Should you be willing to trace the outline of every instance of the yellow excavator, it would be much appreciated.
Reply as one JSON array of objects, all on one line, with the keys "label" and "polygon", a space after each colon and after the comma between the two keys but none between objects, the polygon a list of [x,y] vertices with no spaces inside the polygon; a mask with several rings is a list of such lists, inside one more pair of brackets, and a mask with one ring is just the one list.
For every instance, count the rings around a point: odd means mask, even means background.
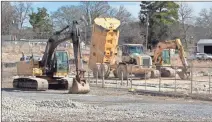
[{"label": "yellow excavator", "polygon": [[[172,54],[174,49],[163,49],[163,50],[160,55],[159,55],[157,59],[159,61],[156,63],[157,67],[155,68],[159,71],[160,70],[160,76],[163,77],[174,77],[175,75],[175,69],[172,68],[172,64],[171,55],[174,55]],[[154,58],[154,54],[152,53],[150,53],[151,57]],[[155,63],[153,60],[153,64],[155,64]],[[159,68],[160,65],[160,69]]]},{"label": "yellow excavator", "polygon": [[179,56],[181,60],[183,67],[179,67],[181,68],[177,70],[177,73],[181,79],[188,79],[190,75],[190,73],[188,67],[188,63],[186,59],[184,49],[180,40],[181,39],[174,39],[176,40],[163,41],[159,42],[156,46],[154,53],[153,62],[154,65],[156,65],[157,69],[161,68],[160,72],[161,74],[165,74],[165,76],[169,76],[173,75],[175,70],[169,67],[170,68],[166,67],[163,67],[163,58],[162,54],[165,50],[165,52],[170,50],[166,50],[168,49],[175,49],[179,51]]},{"label": "yellow excavator", "polygon": [[[50,89],[50,88],[57,89],[68,89],[70,94],[71,93],[77,94],[82,93],[87,93],[91,90],[88,83],[84,77],[85,69],[84,71],[83,66],[80,45],[80,34],[79,25],[78,21],[73,21],[73,22],[72,26],[67,26],[61,30],[54,33],[48,40],[45,50],[44,54],[41,60],[34,59],[33,54],[30,60],[26,60],[23,58],[18,62],[17,66],[17,70],[18,78],[13,79],[13,86],[14,88],[25,89],[31,89],[40,91],[40,90],[44,91]],[[64,50],[56,50],[57,46],[63,42],[68,41],[68,40],[72,40],[73,44],[74,55],[76,68],[76,74],[75,78],[72,78],[68,77],[69,69],[69,59],[68,52]],[[64,33],[61,33],[65,31],[65,30],[69,30]]]}]

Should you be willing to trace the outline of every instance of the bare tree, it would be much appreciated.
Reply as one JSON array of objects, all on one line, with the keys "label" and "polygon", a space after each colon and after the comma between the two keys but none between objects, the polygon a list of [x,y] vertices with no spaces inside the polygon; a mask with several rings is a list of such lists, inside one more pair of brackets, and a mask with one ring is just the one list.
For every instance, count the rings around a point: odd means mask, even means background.
[{"label": "bare tree", "polygon": [[121,25],[123,25],[127,23],[132,22],[133,19],[131,14],[124,6],[120,6],[119,9],[113,8],[111,7],[109,11],[108,12],[108,16],[117,18],[117,19],[121,21]]},{"label": "bare tree", "polygon": [[[140,41],[141,41],[140,36],[141,36],[140,33],[140,27],[138,23],[131,23],[133,22],[133,18],[131,14],[124,6],[120,6],[118,9],[116,8],[111,7],[108,12],[106,16],[105,14],[105,17],[113,17],[119,20],[120,20],[121,24],[119,28],[120,34],[120,43],[122,43],[127,42],[125,43],[132,42],[136,43]],[[135,25],[138,24],[136,28],[136,26],[133,25]]]},{"label": "bare tree", "polygon": [[199,18],[198,16],[196,20],[196,25],[197,25],[206,29],[207,29],[207,33],[205,33],[205,38],[212,38],[212,8],[208,9],[210,10],[204,9],[203,8],[199,14]]},{"label": "bare tree", "polygon": [[1,7],[2,12],[1,19],[1,25],[2,33],[0,34],[5,35],[10,34],[12,27],[12,25],[14,21],[13,22],[14,18],[14,10],[10,3],[10,2],[3,1],[2,4],[2,9]]},{"label": "bare tree", "polygon": [[[56,11],[52,13],[51,17],[53,21],[56,30],[59,29],[60,29],[68,25],[72,25],[72,21],[75,20],[80,20],[81,17],[85,15],[80,7],[81,6],[76,6],[70,5],[72,6],[63,6],[61,7]],[[85,28],[87,28],[83,23],[79,24],[81,25],[81,30],[82,34],[81,32],[83,39],[82,37],[82,41],[86,42],[87,44],[87,37],[86,39],[87,33],[87,29]]]},{"label": "bare tree", "polygon": [[108,2],[98,2],[100,1],[94,2],[89,2],[85,1],[87,2],[81,2],[80,7],[82,10],[84,14],[85,12],[86,18],[89,24],[93,24],[93,20],[98,17],[102,16],[107,15],[108,12],[110,8],[110,4],[109,6]]},{"label": "bare tree", "polygon": [[94,21],[95,18],[100,17],[104,17],[108,12],[110,8],[110,4],[109,6],[108,2],[96,1],[95,2],[83,1],[84,2],[80,2],[80,8],[84,14],[86,20],[88,24],[87,28],[82,29],[86,31],[85,34],[86,32],[85,41],[88,45],[89,44],[91,37],[92,29],[92,25]]},{"label": "bare tree", "polygon": [[71,25],[73,20],[79,20],[80,18],[83,14],[83,12],[82,12],[80,7],[78,6],[71,5],[69,6],[63,6],[61,7],[56,11],[52,13],[51,17],[55,26],[59,27],[57,28],[62,28],[66,26],[67,25]]},{"label": "bare tree", "polygon": [[31,9],[32,5],[32,3],[30,2],[15,2],[14,8],[15,8],[16,15],[19,27],[20,31],[23,27],[24,22],[28,19],[28,15]]},{"label": "bare tree", "polygon": [[181,29],[183,33],[180,34],[182,34],[181,37],[183,41],[184,39],[186,50],[188,47],[188,39],[189,39],[191,35],[189,33],[189,29],[191,26],[193,19],[192,20],[193,16],[192,14],[193,10],[187,3],[182,2],[180,3],[179,14],[179,20],[181,24],[181,28],[179,29]]},{"label": "bare tree", "polygon": [[14,6],[13,4],[14,10],[14,15],[15,23],[17,26],[16,33],[14,30],[13,34],[16,35],[17,39],[18,40],[19,40],[18,44],[19,50],[20,53],[21,51],[21,49],[24,43],[25,42],[20,39],[24,39],[26,35],[26,33],[23,29],[23,26],[26,21],[27,20],[29,16],[28,15],[31,9],[32,5],[32,3],[30,2],[14,2]]},{"label": "bare tree", "polygon": [[[84,15],[86,20],[89,25],[85,27],[82,27],[82,39],[88,44],[91,37],[92,25],[95,18],[100,17],[114,17],[120,20],[122,25],[121,26],[127,23],[132,21],[132,15],[127,10],[127,9],[122,6],[119,7],[119,9],[113,8],[106,2],[81,2],[79,6],[63,6],[60,8],[55,12],[53,12],[51,17],[52,17],[54,21],[54,25],[60,27],[60,28],[66,26],[67,24],[71,24],[72,20],[76,20],[80,19],[81,16]],[[120,30],[122,30],[121,27]]]},{"label": "bare tree", "polygon": [[128,23],[122,26],[122,31],[120,31],[120,38],[119,43],[132,43],[143,44],[145,38],[144,37],[144,32],[142,31],[146,30],[138,23],[140,22],[132,22]]},{"label": "bare tree", "polygon": [[109,9],[107,15],[105,16],[114,17],[117,15],[118,11],[118,9],[113,7],[109,7],[111,8]]}]

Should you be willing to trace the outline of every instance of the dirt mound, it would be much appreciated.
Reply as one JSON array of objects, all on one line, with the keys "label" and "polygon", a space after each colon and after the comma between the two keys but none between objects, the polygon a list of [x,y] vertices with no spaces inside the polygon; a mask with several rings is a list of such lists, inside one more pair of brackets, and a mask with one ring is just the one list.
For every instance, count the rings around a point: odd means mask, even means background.
[{"label": "dirt mound", "polygon": [[19,61],[21,56],[22,56],[22,54],[10,53],[2,53],[2,62],[15,62]]},{"label": "dirt mound", "polygon": [[15,62],[19,61],[21,56],[22,56],[22,52],[26,55],[28,56],[29,54],[29,56],[33,54],[32,53],[36,55],[40,55],[42,54],[42,50],[44,50],[44,46],[38,46],[30,47],[25,45],[21,46],[17,45],[8,45],[10,44],[3,46],[2,49],[2,62]]},{"label": "dirt mound", "polygon": [[[15,62],[19,61],[21,56],[22,56],[22,52],[27,56],[31,56],[33,53],[33,55],[42,56],[44,51],[45,51],[45,45],[37,45],[30,47],[27,45],[20,46],[18,45],[6,45],[2,47],[2,62]],[[73,49],[70,47],[59,47],[56,49],[60,50],[64,50],[68,51],[68,52],[70,56],[70,58],[72,58],[73,60],[74,56]],[[82,55],[84,60],[87,61],[88,61],[89,55],[88,57],[89,53],[89,50],[82,50]]]},{"label": "dirt mound", "polygon": [[[187,60],[189,64],[193,64],[193,66],[198,67],[212,67],[212,61],[204,60],[196,60],[190,61],[192,60]],[[175,56],[171,58],[171,62],[172,66],[182,66],[182,62],[180,58],[178,57],[180,56]]]}]

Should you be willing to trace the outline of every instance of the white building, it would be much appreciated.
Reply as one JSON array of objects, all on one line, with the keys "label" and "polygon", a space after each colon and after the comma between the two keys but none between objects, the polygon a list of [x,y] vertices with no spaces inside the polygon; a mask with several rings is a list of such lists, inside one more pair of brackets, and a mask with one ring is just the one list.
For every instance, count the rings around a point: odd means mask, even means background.
[{"label": "white building", "polygon": [[203,53],[212,54],[212,39],[200,39],[197,44],[197,50],[199,53]]}]

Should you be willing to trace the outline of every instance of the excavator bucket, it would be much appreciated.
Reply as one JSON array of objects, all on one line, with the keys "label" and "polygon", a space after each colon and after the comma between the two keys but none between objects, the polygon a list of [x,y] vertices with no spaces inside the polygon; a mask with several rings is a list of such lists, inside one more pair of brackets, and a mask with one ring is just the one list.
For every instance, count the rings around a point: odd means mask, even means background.
[{"label": "excavator bucket", "polygon": [[190,78],[190,72],[185,69],[181,68],[180,67],[177,71],[178,76],[182,79],[185,80]]},{"label": "excavator bucket", "polygon": [[158,70],[154,70],[152,71],[151,72],[151,78],[158,78],[160,75],[160,71]]},{"label": "excavator bucket", "polygon": [[69,90],[69,93],[72,94],[85,94],[89,92],[90,90],[90,88],[89,84],[85,79],[78,81],[77,78],[73,78],[73,82],[72,86]]},{"label": "excavator bucket", "polygon": [[177,72],[179,77],[184,80],[186,79],[186,76],[184,72],[180,71],[178,72]]}]

